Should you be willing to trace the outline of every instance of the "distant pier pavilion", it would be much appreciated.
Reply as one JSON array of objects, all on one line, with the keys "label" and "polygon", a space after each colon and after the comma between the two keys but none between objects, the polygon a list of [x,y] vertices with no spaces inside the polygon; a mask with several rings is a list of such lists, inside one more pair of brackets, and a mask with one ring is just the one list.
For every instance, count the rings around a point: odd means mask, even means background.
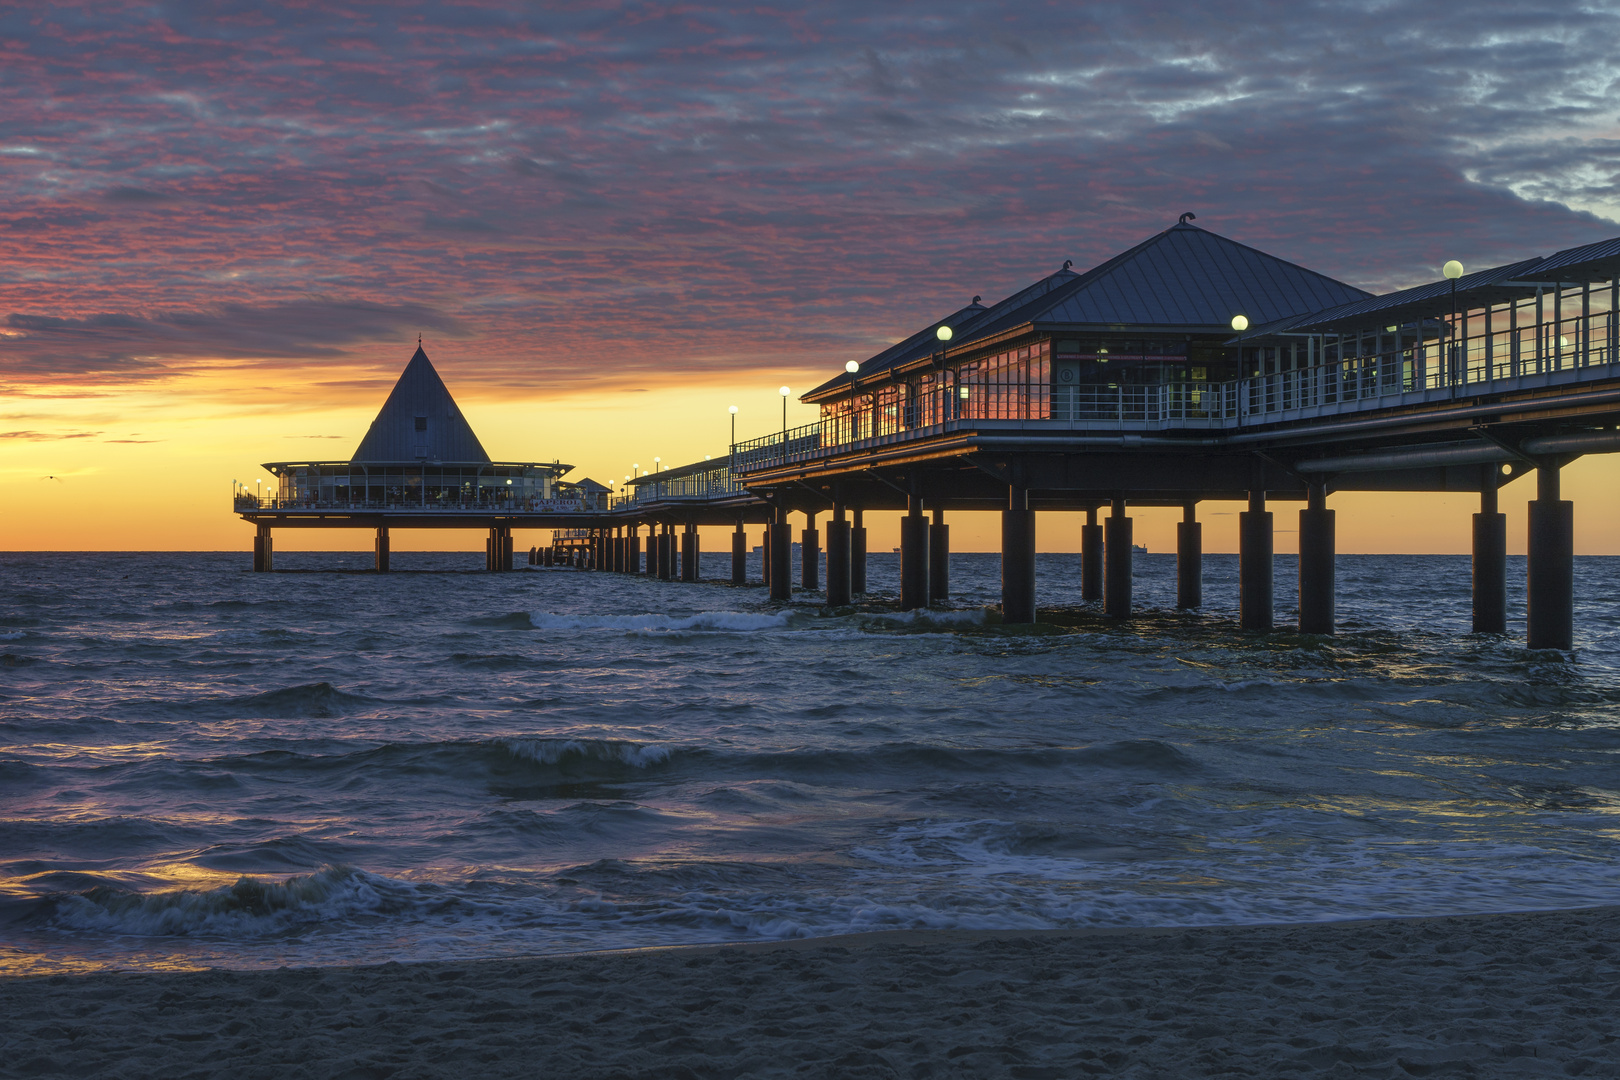
[{"label": "distant pier pavilion", "polygon": [[363,528],[375,531],[375,569],[389,569],[390,530],[402,528],[487,529],[486,568],[511,567],[513,529],[593,522],[606,508],[607,488],[589,481],[569,485],[561,479],[573,467],[559,462],[496,462],[489,457],[420,345],[351,458],[343,461],[267,462],[263,467],[275,477],[268,492],[255,492],[238,482],[234,495],[235,512],[256,526],[253,569],[273,570],[273,530],[289,528]]}]

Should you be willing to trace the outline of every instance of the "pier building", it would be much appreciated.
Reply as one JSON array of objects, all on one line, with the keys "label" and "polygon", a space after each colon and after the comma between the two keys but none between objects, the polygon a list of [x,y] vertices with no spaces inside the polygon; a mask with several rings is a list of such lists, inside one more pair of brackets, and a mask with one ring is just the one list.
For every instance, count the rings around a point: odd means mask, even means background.
[{"label": "pier building", "polygon": [[255,526],[253,569],[273,570],[273,530],[289,528],[360,528],[374,531],[375,569],[389,569],[391,530],[405,528],[474,528],[487,530],[486,568],[500,569],[512,566],[513,529],[542,527],[558,520],[587,520],[606,511],[609,488],[587,480],[571,485],[560,480],[573,467],[559,462],[496,462],[489,457],[420,344],[351,458],[340,461],[273,462],[262,465],[273,477],[269,491],[252,491],[238,482],[232,499],[236,513]]},{"label": "pier building", "polygon": [[[816,516],[827,512],[828,602],[848,601],[863,509],[901,510],[901,607],[917,608],[948,595],[948,513],[999,508],[1002,515],[1002,613],[1008,623],[1035,619],[1034,534],[1038,511],[1082,512],[1082,594],[1121,619],[1131,614],[1131,506],[1178,506],[1178,600],[1186,608],[1202,604],[1200,502],[1224,499],[1248,504],[1240,519],[1240,621],[1246,629],[1270,630],[1273,618],[1272,502],[1299,502],[1299,628],[1329,634],[1334,628],[1334,491],[1475,491],[1473,598],[1476,631],[1505,630],[1505,524],[1497,503],[1500,487],[1534,471],[1538,496],[1530,503],[1528,640],[1531,647],[1567,648],[1571,642],[1573,507],[1559,497],[1559,469],[1578,455],[1620,451],[1620,238],[1466,274],[1452,262],[1441,280],[1379,297],[1202,229],[1186,214],[1177,224],[1092,269],[1076,273],[1070,264],[996,304],[969,303],[815,388],[802,399],[822,407],[819,421],[732,446],[729,475],[775,511],[770,550],[783,567],[789,512],[805,514],[804,548],[819,544]],[[791,585],[780,572],[770,579],[774,596],[789,596]]]}]

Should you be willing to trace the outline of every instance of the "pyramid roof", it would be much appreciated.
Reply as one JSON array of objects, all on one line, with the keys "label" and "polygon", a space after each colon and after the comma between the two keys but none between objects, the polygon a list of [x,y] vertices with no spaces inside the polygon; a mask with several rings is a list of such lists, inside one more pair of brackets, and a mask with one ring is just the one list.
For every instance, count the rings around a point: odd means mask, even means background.
[{"label": "pyramid roof", "polygon": [[361,463],[418,461],[482,463],[491,461],[420,344],[350,460]]},{"label": "pyramid roof", "polygon": [[[939,348],[933,331],[944,322],[953,326],[951,350],[1021,327],[1168,330],[1208,333],[1229,332],[1232,316],[1242,313],[1255,325],[1367,299],[1372,294],[1183,221],[1083,273],[1074,273],[1067,263],[1061,270],[987,308],[973,305],[863,362],[857,377],[865,379],[883,370],[908,364]],[[805,395],[815,400],[851,380],[843,374]]]}]

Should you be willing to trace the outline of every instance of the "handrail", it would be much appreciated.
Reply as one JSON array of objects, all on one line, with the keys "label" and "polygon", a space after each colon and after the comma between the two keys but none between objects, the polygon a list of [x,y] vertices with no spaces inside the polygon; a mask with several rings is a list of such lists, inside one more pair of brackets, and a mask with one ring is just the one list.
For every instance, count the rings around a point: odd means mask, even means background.
[{"label": "handrail", "polygon": [[502,500],[455,502],[415,502],[404,500],[330,500],[257,496],[237,490],[233,496],[233,505],[236,512],[273,511],[289,512],[320,511],[379,511],[456,514],[475,513],[598,513],[603,509],[584,499],[559,499],[517,498]]},{"label": "handrail", "polygon": [[1620,312],[1594,312],[1589,316],[1530,324],[1468,337],[1463,345],[1432,340],[1374,355],[1352,357],[1222,382],[1102,383],[1062,386],[1043,381],[1006,385],[935,386],[887,401],[872,399],[866,407],[731,446],[731,471],[740,476],[841,453],[975,429],[985,422],[1013,421],[1032,430],[1127,432],[1187,430],[1222,432],[1305,418],[1347,414],[1402,405],[1449,402],[1481,395],[1572,384],[1620,375]]}]

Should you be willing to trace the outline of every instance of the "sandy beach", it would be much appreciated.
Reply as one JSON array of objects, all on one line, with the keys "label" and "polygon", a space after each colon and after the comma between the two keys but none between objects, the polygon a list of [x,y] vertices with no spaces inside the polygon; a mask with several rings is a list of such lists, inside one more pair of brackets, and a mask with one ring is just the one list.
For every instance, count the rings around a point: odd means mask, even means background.
[{"label": "sandy beach", "polygon": [[1262,927],[1070,932],[898,932],[802,941],[453,963],[252,972],[113,973],[0,980],[0,1076],[489,1077],[894,1077],[1247,1076],[1334,1077],[1615,1075],[1620,1066],[1620,906],[1565,912]]}]

